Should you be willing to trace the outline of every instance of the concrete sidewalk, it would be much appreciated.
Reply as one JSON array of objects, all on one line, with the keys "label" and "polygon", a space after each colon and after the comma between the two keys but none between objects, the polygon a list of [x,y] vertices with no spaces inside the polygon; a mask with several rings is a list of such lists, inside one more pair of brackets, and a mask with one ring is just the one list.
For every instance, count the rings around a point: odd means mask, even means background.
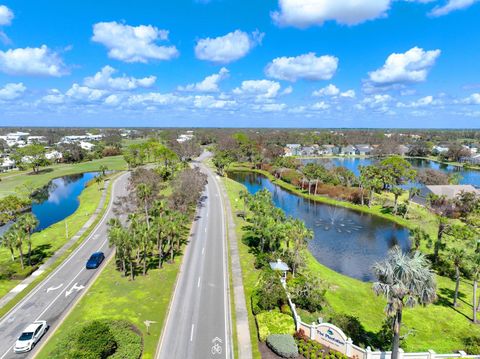
[{"label": "concrete sidewalk", "polygon": [[232,277],[235,309],[239,359],[252,359],[252,350],[247,308],[244,292],[242,272],[241,266],[234,220],[229,199],[223,181],[219,180],[222,195],[224,199],[224,202],[228,224],[228,237],[230,248],[230,254]]},{"label": "concrete sidewalk", "polygon": [[52,256],[35,271],[0,299],[0,308],[2,308],[18,294],[24,290],[29,285],[40,275],[46,271],[53,263],[74,245],[81,237],[92,225],[96,220],[103,208],[106,199],[107,191],[110,181],[106,179],[99,204],[94,212],[78,232],[72,237]]}]

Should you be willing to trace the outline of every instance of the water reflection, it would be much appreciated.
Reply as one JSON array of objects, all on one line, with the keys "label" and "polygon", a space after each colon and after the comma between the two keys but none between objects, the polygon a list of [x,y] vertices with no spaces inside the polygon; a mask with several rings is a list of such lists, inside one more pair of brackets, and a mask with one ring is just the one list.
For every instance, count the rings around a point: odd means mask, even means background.
[{"label": "water reflection", "polygon": [[267,178],[257,174],[238,173],[230,173],[230,177],[246,186],[250,193],[254,193],[264,188],[268,189],[273,195],[273,200],[276,205],[284,210],[286,214],[303,220],[307,226],[314,231],[314,238],[309,245],[309,249],[317,260],[321,263],[336,271],[364,281],[369,281],[373,279],[371,269],[373,263],[384,258],[388,250],[395,245],[399,245],[405,252],[410,247],[408,230],[392,222],[378,217],[344,208],[318,203],[295,195],[270,182]]}]

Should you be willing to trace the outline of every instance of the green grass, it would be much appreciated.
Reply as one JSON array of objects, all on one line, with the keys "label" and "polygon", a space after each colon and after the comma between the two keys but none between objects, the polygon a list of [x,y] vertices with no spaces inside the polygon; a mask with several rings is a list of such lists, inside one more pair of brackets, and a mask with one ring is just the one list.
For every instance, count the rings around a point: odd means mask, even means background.
[{"label": "green grass", "polygon": [[0,198],[12,194],[29,194],[34,190],[42,187],[48,184],[48,182],[55,178],[67,175],[95,171],[99,171],[101,165],[105,165],[110,170],[125,170],[127,166],[122,156],[113,156],[87,162],[83,162],[74,164],[57,164],[42,168],[40,174],[31,174],[31,170],[25,171],[15,171],[2,174],[0,184]]},{"label": "green grass", "polygon": [[259,271],[255,270],[253,266],[255,258],[254,255],[249,252],[249,247],[242,242],[243,232],[242,227],[244,223],[242,219],[235,216],[235,212],[243,210],[243,205],[238,198],[238,192],[244,188],[242,185],[228,178],[224,178],[224,181],[231,205],[236,226],[236,232],[242,272],[244,291],[246,301],[250,334],[251,338],[252,354],[254,359],[261,359],[261,355],[258,346],[258,334],[255,319],[251,309],[251,301],[250,299],[258,279]]},{"label": "green grass", "polygon": [[[123,277],[115,268],[114,260],[111,260],[95,282],[39,353],[37,358],[49,358],[49,354],[64,335],[68,333],[69,328],[75,327],[79,324],[95,319],[123,319],[131,322],[143,333],[144,347],[143,358],[148,359],[154,357],[159,338],[166,318],[169,304],[182,258],[177,258],[175,263],[165,265],[163,269],[150,270],[147,276],[137,276],[133,282]],[[149,336],[144,323],[145,319],[158,322],[151,325]]]},{"label": "green grass", "polygon": [[[439,353],[449,353],[464,348],[462,339],[473,335],[480,336],[480,327],[471,323],[472,309],[470,304],[473,292],[471,282],[462,280],[460,288],[460,305],[457,309],[451,307],[455,282],[448,278],[437,276],[438,293],[439,299],[434,305],[404,310],[404,331],[414,330],[408,337],[404,349],[410,351],[423,351],[432,349]],[[329,305],[337,312],[352,315],[358,318],[366,330],[373,332],[379,331],[385,318],[383,311],[386,303],[383,298],[375,296],[372,289],[372,284],[363,282],[338,273],[319,263],[310,252],[307,252],[307,267],[314,274],[321,278],[327,283],[329,288],[326,295]],[[247,246],[239,241],[245,293],[247,300],[250,296],[256,282],[258,273],[253,267],[254,259],[253,255],[249,253]],[[243,210],[243,205],[237,193],[245,187],[229,179],[225,179],[233,211]],[[249,322],[252,333],[256,333],[253,315],[249,309]],[[241,225],[242,221],[236,217],[238,238],[242,237]],[[426,228],[432,230],[432,225],[427,216]],[[418,221],[421,222],[422,208],[418,208]]]},{"label": "green grass", "polygon": [[[105,213],[111,196],[112,182],[110,182],[107,192],[105,203],[99,214],[88,230],[81,236],[77,242],[66,251],[48,268],[32,282],[21,292],[18,294],[4,306],[0,310],[0,318],[2,317],[16,305],[25,297],[42,281],[62,263],[84,240],[89,236],[92,231],[100,221]],[[121,174],[117,174],[111,177],[112,181]],[[12,285],[7,281],[2,285]],[[80,200],[81,203],[81,197]]]},{"label": "green grass", "polygon": [[[66,222],[68,228],[69,238],[76,234],[88,220],[97,208],[101,198],[101,192],[96,184],[92,184],[83,190],[79,197],[80,204],[77,210],[71,215],[64,220],[53,225],[40,232],[32,234],[32,258],[39,258],[43,262],[52,255],[67,242],[66,233]],[[25,271],[22,271],[20,265],[18,257],[18,251],[15,252],[17,260],[12,263],[9,250],[4,247],[0,247],[0,267],[5,268],[11,267],[19,272],[29,272],[35,269],[27,267]],[[0,281],[0,297],[2,297],[21,281],[15,280],[4,279]],[[27,254],[27,245],[25,242],[24,247],[24,253]]]}]

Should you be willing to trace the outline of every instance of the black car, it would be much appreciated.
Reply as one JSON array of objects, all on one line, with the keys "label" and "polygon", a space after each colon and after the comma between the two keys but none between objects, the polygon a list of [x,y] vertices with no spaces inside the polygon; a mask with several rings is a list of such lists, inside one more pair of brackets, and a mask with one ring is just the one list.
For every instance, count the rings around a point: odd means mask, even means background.
[{"label": "black car", "polygon": [[86,264],[86,268],[89,269],[94,269],[99,267],[99,266],[105,258],[104,253],[102,252],[96,252],[91,255]]}]

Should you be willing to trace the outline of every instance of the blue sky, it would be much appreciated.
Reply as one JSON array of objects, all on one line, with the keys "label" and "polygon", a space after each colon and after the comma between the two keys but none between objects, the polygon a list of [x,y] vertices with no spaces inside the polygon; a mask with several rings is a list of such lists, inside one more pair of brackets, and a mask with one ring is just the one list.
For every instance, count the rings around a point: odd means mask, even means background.
[{"label": "blue sky", "polygon": [[0,125],[113,126],[322,127],[479,127],[480,119],[480,7],[479,0],[207,0],[67,1],[0,0]]}]

